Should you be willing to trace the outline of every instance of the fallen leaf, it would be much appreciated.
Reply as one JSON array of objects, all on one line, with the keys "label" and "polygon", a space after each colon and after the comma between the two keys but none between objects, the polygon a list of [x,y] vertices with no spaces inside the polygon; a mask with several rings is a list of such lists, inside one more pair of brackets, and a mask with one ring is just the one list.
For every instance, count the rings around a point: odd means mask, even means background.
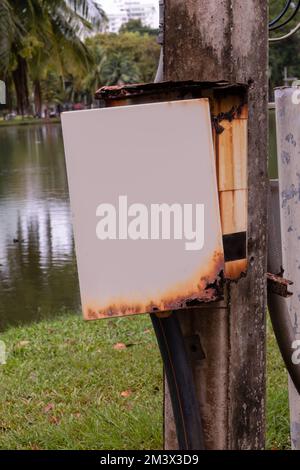
[{"label": "fallen leaf", "polygon": [[126,398],[132,395],[132,391],[131,389],[127,389],[129,390],[122,391],[120,395],[124,398]]},{"label": "fallen leaf", "polygon": [[41,448],[36,444],[32,444],[30,447],[31,450],[41,450]]},{"label": "fallen leaf", "polygon": [[60,421],[60,419],[56,416],[52,415],[54,416],[50,416],[49,418],[49,422],[52,424],[58,425]]},{"label": "fallen leaf", "polygon": [[50,411],[54,409],[55,405],[52,403],[48,403],[44,408],[44,410],[43,408],[44,413],[48,413]]},{"label": "fallen leaf", "polygon": [[117,343],[112,347],[116,350],[122,350],[126,349],[126,345],[125,344],[120,342],[121,343]]},{"label": "fallen leaf", "polygon": [[30,342],[27,340],[22,340],[20,341],[15,345],[20,348],[27,346]]},{"label": "fallen leaf", "polygon": [[132,411],[133,407],[133,402],[132,404],[129,400],[127,403],[126,401],[125,408],[126,409],[129,411]]},{"label": "fallen leaf", "polygon": [[76,340],[75,339],[71,339],[69,338],[65,340],[64,343],[72,345],[76,344]]},{"label": "fallen leaf", "polygon": [[37,378],[37,374],[35,372],[31,372],[29,376],[30,380],[35,381]]},{"label": "fallen leaf", "polygon": [[0,425],[0,432],[5,432],[11,429],[10,427]]}]

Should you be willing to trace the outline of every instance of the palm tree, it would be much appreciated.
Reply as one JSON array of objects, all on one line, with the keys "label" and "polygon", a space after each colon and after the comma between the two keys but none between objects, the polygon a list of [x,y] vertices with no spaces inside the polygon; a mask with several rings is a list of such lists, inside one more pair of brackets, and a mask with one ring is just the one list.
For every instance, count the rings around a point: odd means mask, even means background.
[{"label": "palm tree", "polygon": [[107,56],[105,49],[98,43],[88,46],[88,49],[91,56],[92,56],[93,66],[89,72],[85,75],[82,84],[87,96],[88,102],[90,105],[93,101],[93,96],[91,90],[95,91],[103,85],[106,84],[104,75],[104,71],[106,66]]},{"label": "palm tree", "polygon": [[11,73],[16,93],[18,113],[23,115],[29,110],[29,97],[28,76],[30,71],[33,81],[36,106],[40,111],[41,103],[41,90],[40,81],[44,74],[48,63],[55,61],[59,73],[62,78],[71,62],[86,68],[89,63],[89,55],[82,39],[85,33],[99,27],[104,18],[104,13],[94,0],[20,0],[16,2],[12,0],[1,0],[0,7],[0,69],[4,75]]},{"label": "palm tree", "polygon": [[10,95],[12,78],[9,73],[12,63],[12,55],[11,53],[14,42],[20,41],[24,30],[16,16],[15,16],[9,0],[1,0],[0,3],[0,78],[6,82],[6,87],[7,103],[10,109],[11,107],[11,93]]},{"label": "palm tree", "polygon": [[104,64],[103,69],[103,77],[106,84],[111,85],[121,85],[125,83],[133,83],[139,81],[139,73],[137,65],[127,55],[120,51],[113,51],[110,55]]}]

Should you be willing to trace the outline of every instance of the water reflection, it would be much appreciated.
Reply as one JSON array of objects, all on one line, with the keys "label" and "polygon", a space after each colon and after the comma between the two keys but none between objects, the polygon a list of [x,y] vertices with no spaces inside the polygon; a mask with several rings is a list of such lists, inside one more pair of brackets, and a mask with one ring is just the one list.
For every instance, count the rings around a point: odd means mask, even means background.
[{"label": "water reflection", "polygon": [[79,293],[68,194],[61,130],[60,125],[50,124],[49,125],[19,126],[0,128],[0,300],[0,328],[3,329],[6,325],[35,320],[45,315],[54,314],[64,307],[78,309],[79,301]]}]

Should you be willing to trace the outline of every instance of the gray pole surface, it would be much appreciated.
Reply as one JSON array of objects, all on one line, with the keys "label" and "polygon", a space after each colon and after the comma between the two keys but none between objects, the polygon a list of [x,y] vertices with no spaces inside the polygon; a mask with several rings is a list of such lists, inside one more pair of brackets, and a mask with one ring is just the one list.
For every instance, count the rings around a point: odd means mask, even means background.
[{"label": "gray pole surface", "polygon": [[[289,87],[275,90],[278,161],[281,231],[284,277],[291,279],[294,283],[291,289],[294,294],[286,300],[296,340],[300,340],[300,233],[300,160],[299,156],[300,148],[300,87]],[[300,450],[300,397],[289,377],[290,424],[292,448]],[[291,343],[290,348],[290,355],[294,351]]]},{"label": "gray pole surface", "polygon": [[[200,361],[196,354],[192,362],[204,424],[206,449],[260,449],[264,447],[265,424],[265,351],[266,269],[267,185],[267,107],[268,101],[267,90],[268,8],[267,3],[260,0],[214,0],[210,2],[202,0],[165,0],[164,63],[164,80],[227,80],[231,82],[245,82],[251,84],[249,95],[248,172],[249,197],[248,202],[248,254],[249,266],[247,276],[228,286],[226,301],[217,305],[178,313],[185,336],[199,335],[206,357]],[[166,393],[165,406],[165,448],[177,449],[176,437],[168,393]]]}]

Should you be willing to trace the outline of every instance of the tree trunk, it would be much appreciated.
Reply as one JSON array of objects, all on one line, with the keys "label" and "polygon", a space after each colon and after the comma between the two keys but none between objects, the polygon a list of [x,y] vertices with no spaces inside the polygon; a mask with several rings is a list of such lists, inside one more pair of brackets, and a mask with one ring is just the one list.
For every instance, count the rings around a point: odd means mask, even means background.
[{"label": "tree trunk", "polygon": [[[206,358],[200,361],[193,359],[195,378],[199,393],[199,403],[202,411],[206,445],[206,449],[263,449],[265,439],[265,371],[266,253],[267,203],[267,118],[268,88],[267,83],[268,3],[260,0],[216,0],[212,2],[201,0],[165,0],[164,73],[164,80],[200,80],[211,81],[224,80],[249,83],[248,177],[248,257],[249,263],[247,275],[235,283],[231,283],[227,291],[226,306],[208,307],[188,313],[184,310],[178,315],[185,337],[199,334]],[[170,411],[168,394],[166,394],[165,421],[166,448],[177,449],[172,415]]]},{"label": "tree trunk", "polygon": [[35,115],[40,118],[42,113],[42,94],[40,81],[39,79],[35,79],[33,84],[34,92],[34,101],[35,111]]},{"label": "tree trunk", "polygon": [[12,113],[13,108],[12,89],[12,80],[10,75],[8,75],[5,80],[6,86],[6,108],[8,109],[9,113]]},{"label": "tree trunk", "polygon": [[23,116],[28,113],[29,107],[29,103],[28,80],[28,76],[27,63],[25,59],[19,55],[17,55],[17,67],[12,74],[15,88],[16,92],[17,104],[17,112]]}]

